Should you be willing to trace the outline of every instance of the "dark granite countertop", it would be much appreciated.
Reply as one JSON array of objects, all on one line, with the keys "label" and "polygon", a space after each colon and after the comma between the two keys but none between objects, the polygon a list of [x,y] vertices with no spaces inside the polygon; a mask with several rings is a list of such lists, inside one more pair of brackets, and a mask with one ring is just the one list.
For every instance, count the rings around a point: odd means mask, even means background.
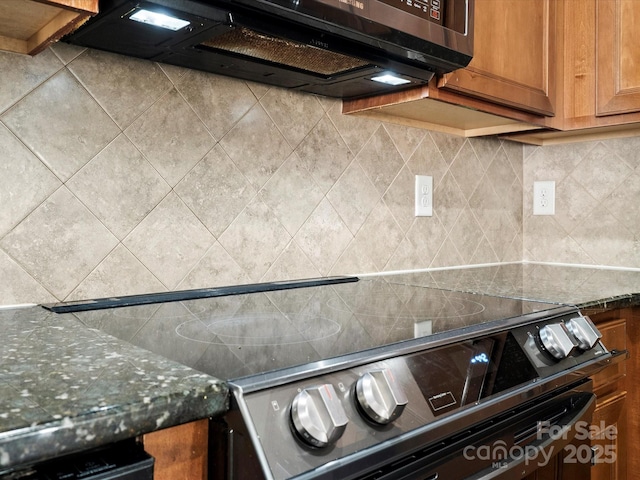
[{"label": "dark granite countertop", "polygon": [[442,269],[395,275],[398,282],[448,290],[498,296],[578,306],[582,309],[610,309],[619,307],[640,305],[640,271],[606,268],[533,263],[514,263],[486,266]]},{"label": "dark granite countertop", "polygon": [[0,309],[0,325],[3,331],[0,346],[0,471],[16,466],[98,446],[175,425],[223,413],[227,407],[227,387],[224,382],[129,344],[97,330],[86,327],[72,315],[56,315],[40,307]]},{"label": "dark granite countertop", "polygon": [[[0,309],[0,325],[3,339],[0,345],[0,472],[11,467],[97,446],[190,421],[222,414],[227,408],[228,390],[225,382],[135,346],[89,326],[71,314],[54,314],[40,307]],[[604,309],[640,305],[640,271],[562,266],[545,264],[516,263],[490,266],[444,269],[392,275],[394,282],[449,290],[572,305],[583,308]]]}]

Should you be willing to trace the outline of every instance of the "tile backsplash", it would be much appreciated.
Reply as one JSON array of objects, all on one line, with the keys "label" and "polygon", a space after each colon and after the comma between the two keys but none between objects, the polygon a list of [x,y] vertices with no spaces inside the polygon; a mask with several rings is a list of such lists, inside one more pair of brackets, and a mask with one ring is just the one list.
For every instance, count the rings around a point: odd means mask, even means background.
[{"label": "tile backsplash", "polygon": [[[524,148],[524,259],[534,261],[588,264],[640,268],[640,136],[554,146]],[[552,216],[533,216],[533,182],[539,180],[552,180],[556,182],[556,214]]]},{"label": "tile backsplash", "polygon": [[[59,44],[33,58],[0,52],[0,305],[57,301],[276,280],[518,260],[640,267],[640,137],[541,147],[524,146],[494,138],[467,139],[340,114],[339,101],[170,66]],[[434,216],[416,218],[412,210],[415,174],[434,176]],[[532,216],[533,181],[556,180],[556,216]]]},{"label": "tile backsplash", "polygon": [[[522,260],[523,253],[523,150],[520,145],[493,138],[469,139],[341,115],[339,101],[57,43],[34,59],[0,52],[0,305],[66,300],[264,281],[466,264]],[[415,174],[434,176],[434,217],[414,218],[413,194]]]}]

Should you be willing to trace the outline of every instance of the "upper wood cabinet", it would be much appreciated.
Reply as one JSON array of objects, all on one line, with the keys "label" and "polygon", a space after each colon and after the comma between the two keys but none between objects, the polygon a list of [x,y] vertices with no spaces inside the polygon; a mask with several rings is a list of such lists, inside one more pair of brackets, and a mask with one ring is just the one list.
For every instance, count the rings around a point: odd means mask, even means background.
[{"label": "upper wood cabinet", "polygon": [[373,117],[386,121],[406,124],[466,136],[492,135],[533,129],[546,125],[546,117],[555,114],[556,75],[555,62],[556,41],[555,16],[557,0],[475,0],[474,15],[474,50],[473,59],[468,67],[434,79],[429,85],[386,95],[343,102],[343,113]]},{"label": "upper wood cabinet", "polygon": [[640,111],[640,31],[638,27],[640,23],[640,3],[636,0],[598,0],[596,16],[597,72],[596,111],[597,116],[620,114]]},{"label": "upper wood cabinet", "polygon": [[0,0],[0,50],[8,51],[22,54],[35,55],[66,34],[72,31],[83,23],[91,16],[98,12],[98,0]]},{"label": "upper wood cabinet", "polygon": [[375,117],[387,121],[407,124],[467,136],[500,134],[513,140],[540,145],[636,135],[640,134],[640,31],[640,0],[475,0],[474,58],[467,68],[457,70],[433,80],[428,86],[389,95],[343,102],[343,112]]},{"label": "upper wood cabinet", "polygon": [[588,140],[640,134],[640,40],[640,32],[637,28],[640,17],[640,0],[563,0],[557,2],[558,31],[557,36],[557,71],[558,77],[557,116],[547,120],[546,125],[557,130],[535,132],[508,137],[515,140],[542,145],[567,141]]},{"label": "upper wood cabinet", "polygon": [[563,106],[558,127],[565,130],[640,122],[640,35],[636,22],[640,22],[640,3],[636,0],[565,0],[560,2],[563,47],[559,56],[561,67],[563,87]]},{"label": "upper wood cabinet", "polygon": [[475,9],[474,56],[468,67],[445,75],[438,82],[438,87],[541,115],[552,116],[555,112],[555,38],[556,0],[476,0]]}]

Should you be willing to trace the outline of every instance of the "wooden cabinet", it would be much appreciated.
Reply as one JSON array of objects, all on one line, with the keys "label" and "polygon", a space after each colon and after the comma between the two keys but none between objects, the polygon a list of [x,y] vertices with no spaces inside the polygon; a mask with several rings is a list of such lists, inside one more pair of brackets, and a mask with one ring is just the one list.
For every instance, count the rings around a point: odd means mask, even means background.
[{"label": "wooden cabinet", "polygon": [[0,5],[0,50],[31,55],[35,55],[43,50],[66,34],[72,31],[83,23],[91,16],[98,12],[98,0],[1,0]]},{"label": "wooden cabinet", "polygon": [[374,117],[381,120],[437,130],[464,136],[500,134],[512,140],[539,145],[640,135],[640,30],[635,27],[640,21],[640,0],[475,0],[474,58],[469,66],[437,78],[426,87],[421,87],[394,94],[343,102],[343,113]]},{"label": "wooden cabinet", "polygon": [[640,122],[640,50],[637,49],[640,35],[634,22],[640,21],[640,3],[636,0],[583,0],[579,2],[564,0],[561,4],[562,38],[563,48],[559,59],[562,75],[564,104],[562,109],[559,127],[566,130]]},{"label": "wooden cabinet", "polygon": [[596,22],[595,26],[597,54],[596,61],[597,78],[596,85],[596,116],[615,115],[634,112],[640,112],[640,52],[637,48],[640,44],[640,31],[637,27],[640,22],[640,3],[636,0],[596,0]]},{"label": "wooden cabinet", "polygon": [[640,23],[640,4],[635,0],[597,0],[596,7],[597,70],[596,109],[596,116],[613,115],[635,112],[640,112],[640,53],[637,48],[640,43],[640,32],[637,27]]},{"label": "wooden cabinet", "polygon": [[555,112],[555,83],[556,77],[554,56],[556,49],[555,38],[556,0],[476,0],[475,13],[474,56],[468,67],[445,75],[439,79],[438,87],[503,105],[541,115],[553,116]]},{"label": "wooden cabinet", "polygon": [[591,480],[622,480],[627,478],[627,460],[626,456],[628,447],[627,438],[626,391],[621,391],[598,399],[598,403],[592,419],[592,424],[595,432],[591,441],[594,457],[592,461],[593,465],[591,469]]},{"label": "wooden cabinet", "polygon": [[[594,454],[593,465],[591,469],[591,480],[623,480],[627,478],[628,428],[627,424],[628,418],[626,406],[627,395],[626,386],[626,376],[627,362],[622,362],[607,368],[593,377],[594,391],[598,398],[592,421],[594,433],[591,444]],[[600,320],[595,315],[595,320],[602,335],[602,341],[610,349],[624,350],[628,348],[627,335],[627,320],[619,318]]]},{"label": "wooden cabinet", "polygon": [[474,57],[469,66],[433,80],[429,85],[397,93],[343,102],[343,113],[360,115],[465,136],[478,136],[535,129],[545,125],[547,115],[555,115],[556,78],[555,67],[556,33],[555,24],[556,0],[475,0],[474,31]]},{"label": "wooden cabinet", "polygon": [[640,135],[640,31],[635,27],[640,20],[640,2],[633,0],[564,0],[558,2],[557,64],[558,92],[556,117],[547,120],[546,125],[558,131],[541,131],[509,137],[514,140],[540,145],[570,141]]},{"label": "wooden cabinet", "polygon": [[592,421],[597,433],[591,441],[595,453],[594,464],[591,468],[591,480],[622,480],[634,477],[634,472],[640,471],[640,459],[636,452],[640,441],[640,385],[633,380],[640,370],[640,361],[638,357],[640,345],[640,308],[627,308],[601,312],[593,312],[585,311],[594,321],[603,335],[602,341],[609,349],[628,350],[630,355],[627,361],[609,367],[593,377],[594,391],[598,398]]},{"label": "wooden cabinet", "polygon": [[206,480],[208,476],[208,419],[201,420],[173,427],[143,435],[143,444],[146,451],[155,458],[154,471],[154,480]]}]

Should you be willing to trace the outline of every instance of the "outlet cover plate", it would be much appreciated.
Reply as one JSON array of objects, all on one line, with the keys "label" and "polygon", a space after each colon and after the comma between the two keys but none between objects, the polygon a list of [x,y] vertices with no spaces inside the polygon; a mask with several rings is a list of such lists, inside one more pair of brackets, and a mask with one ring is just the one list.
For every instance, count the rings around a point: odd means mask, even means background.
[{"label": "outlet cover plate", "polygon": [[533,206],[533,215],[555,215],[555,181],[534,181]]},{"label": "outlet cover plate", "polygon": [[433,177],[424,175],[415,175],[415,216],[433,216]]}]

